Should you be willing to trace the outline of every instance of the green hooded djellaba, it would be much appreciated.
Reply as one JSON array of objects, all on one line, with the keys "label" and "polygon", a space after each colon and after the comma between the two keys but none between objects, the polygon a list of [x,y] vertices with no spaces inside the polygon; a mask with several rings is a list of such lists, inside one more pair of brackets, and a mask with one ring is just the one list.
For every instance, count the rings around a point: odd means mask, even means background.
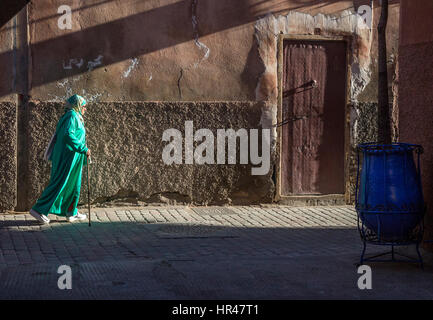
[{"label": "green hooded djellaba", "polygon": [[82,170],[83,166],[86,162],[86,154],[88,150],[86,146],[86,133],[81,110],[86,103],[85,99],[75,94],[67,100],[65,112],[57,124],[55,145],[49,158],[52,162],[52,165],[49,183],[32,209],[42,215],[55,214],[61,216],[71,217],[77,215],[77,207],[79,200],[82,176]]}]

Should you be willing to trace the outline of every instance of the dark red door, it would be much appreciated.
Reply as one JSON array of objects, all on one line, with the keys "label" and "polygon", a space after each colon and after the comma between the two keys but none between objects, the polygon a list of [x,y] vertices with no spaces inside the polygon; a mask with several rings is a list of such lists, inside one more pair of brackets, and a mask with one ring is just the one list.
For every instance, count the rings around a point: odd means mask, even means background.
[{"label": "dark red door", "polygon": [[346,89],[346,43],[342,41],[319,41],[285,40],[283,46],[283,92],[282,119],[288,121],[282,128],[281,190],[282,195],[299,195],[344,194],[344,159],[345,127]]}]

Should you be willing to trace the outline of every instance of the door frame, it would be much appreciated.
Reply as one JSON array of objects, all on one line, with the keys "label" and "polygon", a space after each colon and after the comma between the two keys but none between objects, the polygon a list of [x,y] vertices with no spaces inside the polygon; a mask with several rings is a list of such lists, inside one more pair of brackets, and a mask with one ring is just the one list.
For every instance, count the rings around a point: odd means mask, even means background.
[{"label": "door frame", "polygon": [[352,36],[330,36],[308,35],[290,35],[281,33],[278,35],[277,50],[277,80],[278,90],[277,123],[282,123],[282,118],[283,90],[282,86],[283,76],[283,44],[285,40],[304,41],[319,41],[342,42],[346,42],[346,92],[345,96],[346,104],[345,110],[344,162],[344,194],[312,195],[281,195],[281,170],[282,148],[282,126],[277,127],[277,144],[276,148],[277,152],[276,167],[276,188],[275,201],[287,201],[290,203],[318,204],[323,203],[329,204],[334,203],[350,203],[350,169],[349,165],[350,145],[350,97],[351,75],[350,63],[351,59],[350,50],[352,42]]}]

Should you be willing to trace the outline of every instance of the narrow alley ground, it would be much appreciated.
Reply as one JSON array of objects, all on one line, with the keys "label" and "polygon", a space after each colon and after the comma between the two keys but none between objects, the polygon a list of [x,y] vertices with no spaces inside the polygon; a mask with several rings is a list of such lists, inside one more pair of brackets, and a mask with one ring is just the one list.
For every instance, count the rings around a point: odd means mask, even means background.
[{"label": "narrow alley ground", "polygon": [[[357,285],[359,275],[356,267],[361,251],[361,243],[356,224],[356,213],[351,206],[308,207],[265,206],[200,207],[175,206],[169,207],[128,207],[104,209],[98,208],[92,209],[92,227],[86,222],[67,223],[65,219],[51,216],[51,225],[41,226],[28,213],[0,214],[0,299],[96,299],[338,299],[433,299],[433,260],[428,252],[423,251],[425,266],[424,271],[417,264],[401,263],[371,263],[373,289],[361,291]],[[72,270],[72,290],[60,290],[56,284],[60,276],[57,272],[59,265],[69,265]],[[369,246],[368,254],[383,252],[382,248]],[[404,248],[405,253],[415,254],[414,248]]]}]

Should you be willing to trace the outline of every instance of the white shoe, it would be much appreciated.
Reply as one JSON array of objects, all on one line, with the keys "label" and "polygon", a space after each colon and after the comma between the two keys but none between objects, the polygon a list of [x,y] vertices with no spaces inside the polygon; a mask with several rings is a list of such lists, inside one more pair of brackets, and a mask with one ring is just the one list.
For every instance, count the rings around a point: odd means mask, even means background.
[{"label": "white shoe", "polygon": [[80,221],[84,220],[88,217],[84,214],[80,214],[82,213],[76,212],[78,213],[74,216],[67,217],[67,219],[69,222],[78,221],[76,220]]},{"label": "white shoe", "polygon": [[48,224],[50,223],[50,219],[47,216],[40,214],[34,210],[32,208],[30,211],[30,214],[40,222],[44,224]]}]

